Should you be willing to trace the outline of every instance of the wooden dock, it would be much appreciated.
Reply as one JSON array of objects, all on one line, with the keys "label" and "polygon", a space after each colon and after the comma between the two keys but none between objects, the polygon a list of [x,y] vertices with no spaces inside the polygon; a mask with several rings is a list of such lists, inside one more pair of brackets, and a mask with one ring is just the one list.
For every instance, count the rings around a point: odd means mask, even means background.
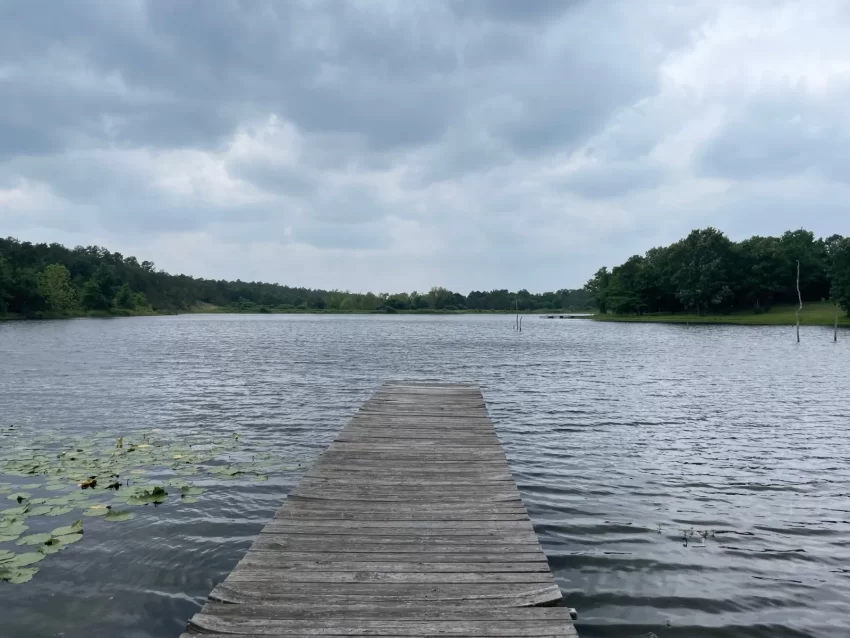
[{"label": "wooden dock", "polygon": [[427,636],[576,638],[569,610],[561,605],[561,595],[538,541],[477,386],[394,381],[383,385],[364,405],[305,476],[226,580],[214,589],[206,606],[191,619],[183,638],[199,635],[214,636]]}]

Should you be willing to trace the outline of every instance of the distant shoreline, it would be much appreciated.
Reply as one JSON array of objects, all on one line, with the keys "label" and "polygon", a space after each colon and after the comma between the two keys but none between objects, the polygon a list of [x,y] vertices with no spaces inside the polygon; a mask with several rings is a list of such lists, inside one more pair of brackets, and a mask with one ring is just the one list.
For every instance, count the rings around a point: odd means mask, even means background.
[{"label": "distant shoreline", "polygon": [[[252,315],[264,314],[319,315],[494,315],[515,316],[516,310],[439,310],[429,309],[388,311],[372,310],[279,309],[275,308],[240,309],[203,304],[184,310],[175,312],[143,310],[63,314],[45,313],[36,317],[27,317],[16,315],[0,315],[0,321],[32,321],[84,318],[113,318],[147,316],[169,316],[199,314],[219,314]],[[792,326],[796,324],[796,306],[777,306],[765,312],[734,313],[725,315],[661,314],[629,315],[601,314],[588,310],[566,310],[520,311],[520,316],[580,319],[598,322],[619,323],[653,323],[676,324],[714,325]],[[819,326],[832,327],[834,323],[834,306],[829,302],[806,303],[800,316],[801,326]],[[850,317],[839,311],[838,326],[850,328]]]},{"label": "distant shoreline", "polygon": [[[734,313],[726,315],[706,315],[700,316],[691,314],[631,315],[595,314],[590,319],[601,322],[650,323],[717,325],[792,326],[796,325],[796,306],[778,306],[762,313]],[[833,327],[835,320],[835,306],[828,302],[805,303],[799,317],[801,326],[822,326]],[[850,328],[850,317],[839,310],[838,326]]]},{"label": "distant shoreline", "polygon": [[[0,315],[0,321],[32,321],[89,318],[120,318],[146,316],[170,316],[200,314],[226,314],[241,315],[286,314],[347,315],[380,315],[391,316],[395,314],[402,315],[497,315],[514,316],[518,313],[514,310],[436,310],[432,309],[410,310],[399,310],[392,312],[377,310],[353,310],[293,309],[271,309],[243,310],[225,307],[206,307],[173,312],[159,311],[85,312],[67,314],[45,313],[39,316],[28,317],[10,314]],[[545,311],[520,311],[519,316],[568,316],[578,318],[588,318],[592,316],[592,310],[549,310]]]}]

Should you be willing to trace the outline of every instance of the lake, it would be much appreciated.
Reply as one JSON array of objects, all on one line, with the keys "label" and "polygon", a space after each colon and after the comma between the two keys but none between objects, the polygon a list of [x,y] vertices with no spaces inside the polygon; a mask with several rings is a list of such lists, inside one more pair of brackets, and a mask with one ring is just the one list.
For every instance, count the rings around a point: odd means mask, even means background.
[{"label": "lake", "polygon": [[[311,459],[327,445],[371,392],[385,379],[473,380],[481,385],[520,489],[567,603],[578,610],[581,638],[763,638],[847,637],[850,600],[850,332],[834,345],[830,329],[806,327],[796,345],[793,327],[746,327],[616,324],[524,317],[522,334],[513,331],[513,316],[444,316],[185,315],[169,317],[0,323],[0,426],[61,431],[69,437],[121,437],[154,427],[177,436],[196,434],[221,439],[233,436],[292,458]],[[193,504],[171,500],[158,507],[139,507],[135,519],[120,524],[87,517],[83,540],[42,561],[31,583],[0,583],[3,618],[0,635],[17,638],[117,636],[124,638],[176,638],[216,583],[226,576],[301,475],[294,470],[272,474],[269,481],[205,479],[206,493]],[[48,525],[70,525],[68,516],[52,518]]]}]

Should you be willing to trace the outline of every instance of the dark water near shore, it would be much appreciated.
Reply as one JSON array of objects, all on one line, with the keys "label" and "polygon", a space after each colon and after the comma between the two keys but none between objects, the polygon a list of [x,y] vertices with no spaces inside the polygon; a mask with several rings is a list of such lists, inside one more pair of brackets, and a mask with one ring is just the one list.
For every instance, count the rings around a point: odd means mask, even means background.
[{"label": "dark water near shore", "polygon": [[[581,638],[847,637],[850,630],[850,332],[836,346],[828,329],[805,328],[801,346],[794,343],[793,328],[611,324],[526,318],[520,335],[512,330],[513,317],[241,316],[198,316],[0,323],[0,423],[61,428],[71,434],[107,432],[117,437],[139,429],[202,431],[268,443],[290,456],[318,454],[381,380],[397,378],[479,381],[524,498],[568,604],[579,609]],[[215,584],[224,578],[299,477],[295,472],[263,482],[216,482],[195,505],[167,504],[117,526],[87,519],[84,540],[43,561],[33,582],[23,585],[0,584],[0,636],[19,638],[66,637],[164,638],[177,636]],[[699,531],[715,531],[704,542]]]}]

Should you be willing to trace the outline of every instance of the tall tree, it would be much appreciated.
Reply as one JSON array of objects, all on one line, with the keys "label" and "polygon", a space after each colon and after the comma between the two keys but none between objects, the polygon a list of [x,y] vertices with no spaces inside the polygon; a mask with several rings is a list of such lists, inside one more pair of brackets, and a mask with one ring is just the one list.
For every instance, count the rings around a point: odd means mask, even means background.
[{"label": "tall tree", "polygon": [[850,239],[836,236],[830,239],[830,260],[831,286],[830,297],[839,306],[850,316]]},{"label": "tall tree", "polygon": [[677,266],[673,279],[677,287],[677,296],[686,308],[693,309],[699,314],[707,310],[721,310],[730,307],[734,298],[731,286],[729,268],[732,263],[732,243],[724,234],[713,228],[692,231],[687,238],[673,245],[672,250],[672,261]]},{"label": "tall tree", "polygon": [[605,314],[608,310],[608,305],[609,285],[611,276],[606,266],[599,269],[587,283],[584,288],[589,294],[592,301],[596,306],[601,314]]},{"label": "tall tree", "polygon": [[0,254],[0,314],[8,312],[8,302],[12,299],[13,289],[12,270],[7,260]]},{"label": "tall tree", "polygon": [[70,272],[63,264],[49,264],[42,272],[39,277],[39,289],[52,310],[59,312],[70,312],[77,306],[76,292],[72,285]]},{"label": "tall tree", "polygon": [[91,278],[85,283],[82,289],[81,301],[82,305],[85,310],[107,310],[111,307],[108,298],[103,294],[102,289],[95,278]]}]

